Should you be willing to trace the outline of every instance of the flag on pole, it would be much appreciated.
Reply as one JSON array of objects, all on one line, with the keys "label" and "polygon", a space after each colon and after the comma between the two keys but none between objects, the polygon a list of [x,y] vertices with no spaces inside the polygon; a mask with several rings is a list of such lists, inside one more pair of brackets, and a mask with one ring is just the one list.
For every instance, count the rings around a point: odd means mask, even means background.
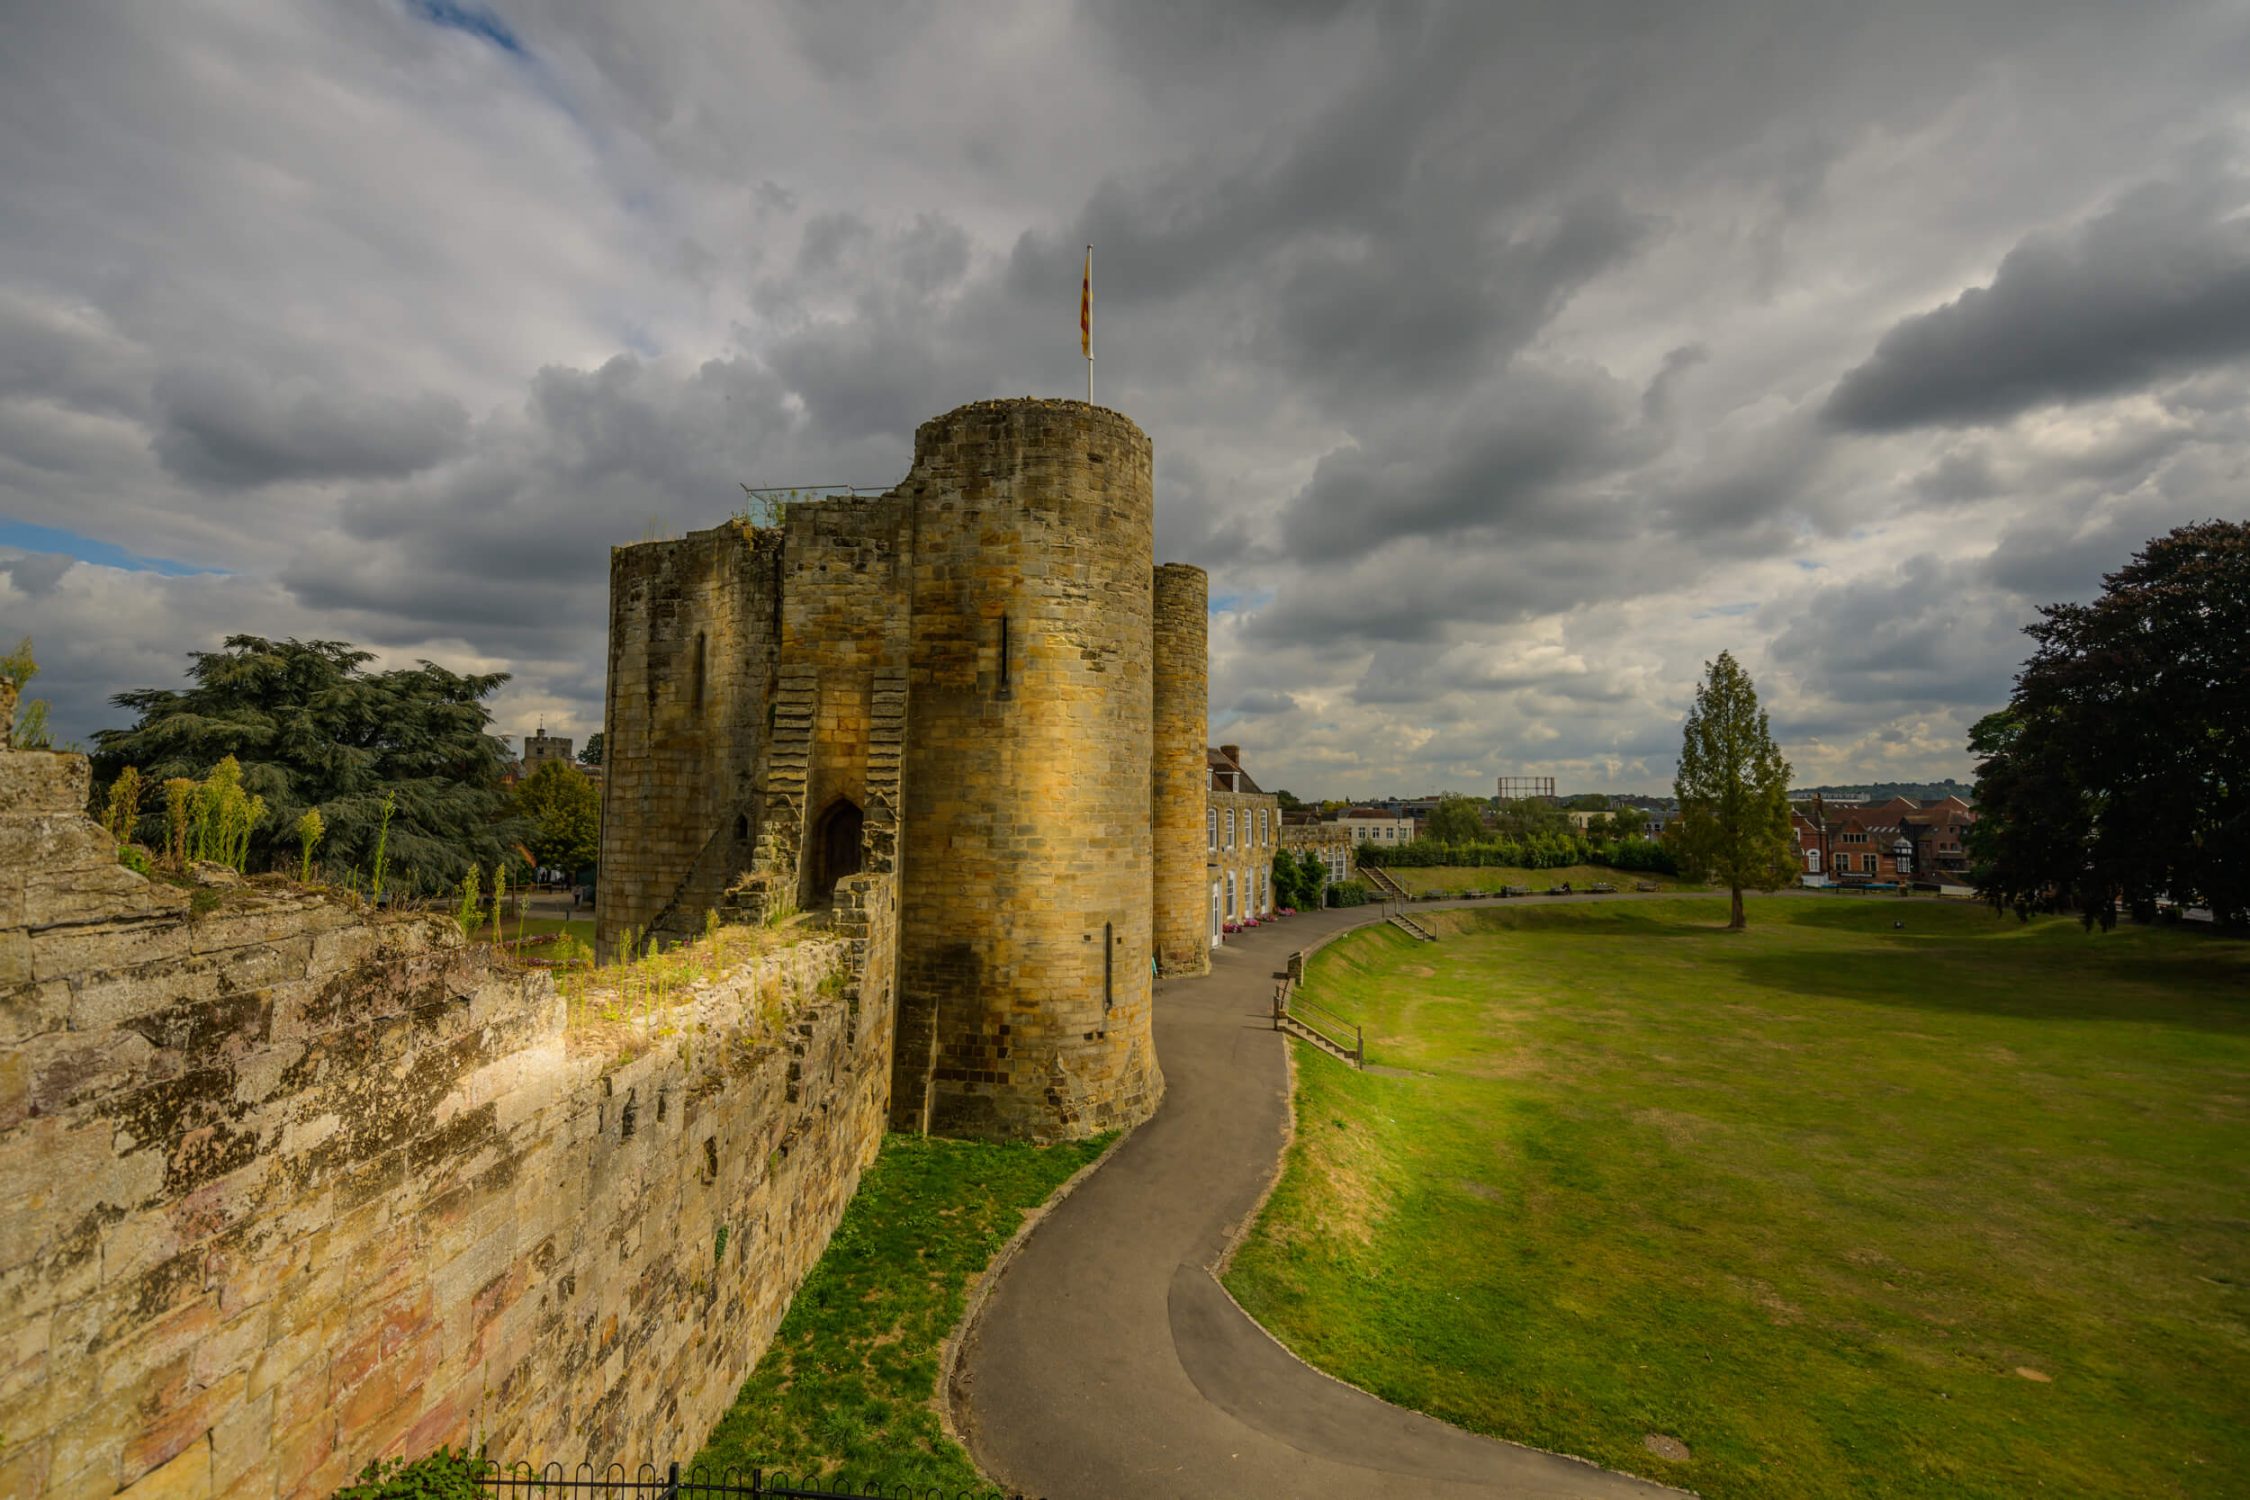
[{"label": "flag on pole", "polygon": [[1086,250],[1082,287],[1081,316],[1082,353],[1087,359],[1091,360],[1091,270],[1092,248],[1089,244]]}]

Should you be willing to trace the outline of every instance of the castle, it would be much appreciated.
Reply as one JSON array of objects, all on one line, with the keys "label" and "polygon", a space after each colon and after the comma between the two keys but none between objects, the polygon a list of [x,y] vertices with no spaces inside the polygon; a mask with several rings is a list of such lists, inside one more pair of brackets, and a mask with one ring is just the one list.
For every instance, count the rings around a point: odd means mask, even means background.
[{"label": "castle", "polygon": [[791,505],[768,526],[741,519],[683,537],[613,549],[597,934],[602,944],[687,937],[718,911],[735,918],[818,908],[894,952],[896,995],[869,995],[874,1014],[893,1015],[891,1126],[981,1137],[1062,1139],[1134,1122],[1156,1107],[1163,1085],[1151,1033],[1152,975],[1208,967],[1206,575],[1195,566],[1154,564],[1150,440],[1126,417],[1082,402],[1024,399],[967,404],[918,428],[910,473],[890,492]]}]

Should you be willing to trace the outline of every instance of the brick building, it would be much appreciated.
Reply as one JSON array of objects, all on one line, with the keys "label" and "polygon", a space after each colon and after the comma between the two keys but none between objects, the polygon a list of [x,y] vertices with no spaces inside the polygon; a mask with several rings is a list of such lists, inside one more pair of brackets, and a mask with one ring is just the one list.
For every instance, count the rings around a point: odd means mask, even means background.
[{"label": "brick building", "polygon": [[[1880,803],[1835,804],[1818,797],[1792,805],[1792,823],[1806,877],[1826,883],[1861,883],[1906,878],[1966,883],[1969,863],[1963,834],[1977,819],[1973,808],[1956,795],[1924,804],[1902,796]],[[1903,871],[1895,848],[1902,837],[1913,847]]]}]

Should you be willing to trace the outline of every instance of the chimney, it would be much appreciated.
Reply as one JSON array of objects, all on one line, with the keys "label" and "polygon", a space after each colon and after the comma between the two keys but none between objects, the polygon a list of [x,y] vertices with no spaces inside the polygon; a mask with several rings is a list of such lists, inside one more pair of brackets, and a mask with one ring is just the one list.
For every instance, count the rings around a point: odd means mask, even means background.
[{"label": "chimney", "polygon": [[1224,758],[1239,769],[1241,765],[1241,746],[1229,744],[1220,746],[1220,752]]}]

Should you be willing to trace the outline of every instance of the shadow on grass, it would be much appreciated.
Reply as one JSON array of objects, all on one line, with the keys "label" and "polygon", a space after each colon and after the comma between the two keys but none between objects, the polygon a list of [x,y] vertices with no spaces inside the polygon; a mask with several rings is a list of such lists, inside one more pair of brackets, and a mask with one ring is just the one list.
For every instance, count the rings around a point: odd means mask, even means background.
[{"label": "shadow on grass", "polygon": [[1977,1014],[2065,1022],[2129,1021],[2224,1034],[2250,1032],[2250,945],[2234,944],[2232,952],[2215,951],[2193,936],[2165,933],[2087,935],[2075,931],[2022,934],[2030,943],[1943,934],[1917,935],[1910,922],[1892,947],[1846,953],[1749,947],[1713,955],[1745,983],[1773,991],[1955,1014]]}]

